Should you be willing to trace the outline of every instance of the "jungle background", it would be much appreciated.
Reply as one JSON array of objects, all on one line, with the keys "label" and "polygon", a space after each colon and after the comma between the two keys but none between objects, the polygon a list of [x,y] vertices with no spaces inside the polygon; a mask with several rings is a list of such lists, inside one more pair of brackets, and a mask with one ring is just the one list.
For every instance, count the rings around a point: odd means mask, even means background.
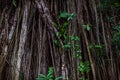
[{"label": "jungle background", "polygon": [[120,0],[0,0],[0,80],[62,80],[116,80],[120,80],[120,22]]}]

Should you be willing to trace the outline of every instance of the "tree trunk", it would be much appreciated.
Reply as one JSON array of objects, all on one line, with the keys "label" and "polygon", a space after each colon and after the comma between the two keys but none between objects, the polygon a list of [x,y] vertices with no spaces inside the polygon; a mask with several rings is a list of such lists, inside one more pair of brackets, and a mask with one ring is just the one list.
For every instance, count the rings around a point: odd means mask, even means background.
[{"label": "tree trunk", "polygon": [[[111,23],[106,19],[111,15],[115,16],[116,13],[103,12],[99,6],[102,0],[32,0],[0,0],[0,80],[35,80],[41,74],[47,75],[48,70],[49,66],[54,68],[54,77],[64,76],[63,80],[78,80],[81,78],[86,78],[90,80],[120,80],[119,74],[120,76],[119,67],[119,54],[115,54],[118,52],[114,49],[118,49],[119,45],[115,48],[111,46],[117,46],[112,44],[112,38],[111,34],[112,28],[111,24],[117,24],[117,22]],[[70,14],[75,12],[75,17],[70,21],[68,22],[67,29],[65,29],[67,33],[65,34],[67,37],[72,36],[78,36],[80,39],[80,41],[71,41],[70,49],[66,50],[63,46],[65,46],[65,42],[69,42],[71,39],[65,40],[58,35],[62,24],[67,20],[59,18],[60,12],[66,12]],[[90,62],[90,69],[89,73],[82,73],[78,70],[80,65],[81,60],[83,62],[87,61]],[[78,49],[82,52],[78,54],[83,58],[76,58],[74,49],[76,44],[79,44]],[[55,40],[59,40],[59,46],[56,47]],[[119,18],[115,17],[115,20],[119,20]],[[87,25],[87,28],[83,28]]]}]

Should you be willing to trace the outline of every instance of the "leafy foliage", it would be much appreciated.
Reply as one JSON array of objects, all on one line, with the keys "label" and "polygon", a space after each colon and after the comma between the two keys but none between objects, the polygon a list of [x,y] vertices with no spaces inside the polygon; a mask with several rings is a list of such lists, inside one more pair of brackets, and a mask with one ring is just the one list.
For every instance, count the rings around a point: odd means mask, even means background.
[{"label": "leafy foliage", "polygon": [[69,36],[70,40],[73,41],[79,41],[80,40],[78,36]]},{"label": "leafy foliage", "polygon": [[[75,15],[74,13],[70,14],[66,12],[62,12],[59,17],[59,18],[66,19],[68,20],[66,21],[62,24],[60,25],[60,29],[58,33],[56,34],[62,39],[63,43],[62,49],[63,47],[66,51],[66,52],[71,49],[73,48],[74,57],[80,59],[80,65],[78,67],[79,72],[83,74],[84,73],[88,73],[90,70],[90,65],[88,61],[84,62],[81,61],[82,59],[81,51],[79,47],[79,44],[76,42],[80,41],[80,38],[77,36],[71,35],[73,36],[69,35],[69,36],[65,33],[67,33],[67,27],[70,20],[72,20]],[[87,24],[82,26],[88,31],[90,30],[90,26]],[[54,42],[57,46],[59,43],[56,39]],[[81,76],[80,80],[88,80],[86,79],[82,77]],[[95,46],[98,47],[100,46]]]},{"label": "leafy foliage", "polygon": [[55,39],[54,42],[55,45],[58,46],[59,46],[60,42],[59,41]]},{"label": "leafy foliage", "polygon": [[98,44],[92,45],[94,44],[89,44],[89,48],[92,49],[92,48],[101,49],[103,48],[103,46]]},{"label": "leafy foliage", "polygon": [[66,12],[61,12],[59,16],[59,18],[67,18],[69,14]]},{"label": "leafy foliage", "polygon": [[[70,43],[66,43],[67,38],[68,39],[67,35],[68,27],[67,27],[70,20],[72,20],[75,15],[74,13],[68,14],[70,13],[65,12],[61,12],[59,16],[60,19],[68,19],[66,21],[58,25],[59,24],[54,23],[52,24],[56,27],[59,26],[59,32],[55,33],[58,35],[56,36],[59,36],[64,43],[64,45],[62,47],[66,49],[69,49],[70,47]],[[55,40],[54,41],[55,45],[58,46],[59,45],[59,41]]]},{"label": "leafy foliage", "polygon": [[63,78],[63,76],[57,77],[54,79],[54,75],[53,77],[54,72],[53,67],[50,67],[47,75],[41,74],[40,74],[38,78],[35,79],[37,80],[59,80]]},{"label": "leafy foliage", "polygon": [[71,48],[71,44],[68,42],[69,43],[65,43],[63,46],[64,49],[70,49]]},{"label": "leafy foliage", "polygon": [[82,73],[82,74],[86,72],[87,73],[89,73],[90,69],[90,65],[89,61],[82,62],[81,60],[79,67],[78,66],[78,71],[79,69],[80,73]]},{"label": "leafy foliage", "polygon": [[75,13],[72,13],[70,14],[66,12],[61,12],[59,16],[59,18],[63,18],[68,20],[66,21],[68,21],[72,20],[75,15]]}]

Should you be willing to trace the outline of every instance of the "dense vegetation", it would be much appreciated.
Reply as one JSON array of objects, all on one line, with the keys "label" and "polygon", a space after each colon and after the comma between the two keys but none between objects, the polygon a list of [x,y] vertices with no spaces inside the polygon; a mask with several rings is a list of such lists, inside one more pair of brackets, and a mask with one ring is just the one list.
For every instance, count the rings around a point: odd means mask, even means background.
[{"label": "dense vegetation", "polygon": [[116,80],[120,79],[120,48],[120,1],[118,0],[0,0],[0,80],[62,80]]}]

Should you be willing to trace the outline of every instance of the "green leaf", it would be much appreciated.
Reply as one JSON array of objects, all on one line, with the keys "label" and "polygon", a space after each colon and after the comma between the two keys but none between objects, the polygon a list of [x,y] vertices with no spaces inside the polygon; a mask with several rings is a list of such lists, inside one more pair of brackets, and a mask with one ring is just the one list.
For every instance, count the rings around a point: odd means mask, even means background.
[{"label": "green leaf", "polygon": [[68,21],[72,20],[75,15],[75,13],[72,13],[70,14],[66,12],[61,12],[59,16],[59,18],[63,18],[68,20],[66,21]]},{"label": "green leaf", "polygon": [[53,73],[49,73],[47,76],[47,78],[50,78],[48,79],[53,78]]},{"label": "green leaf", "polygon": [[83,25],[84,29],[87,29],[85,30],[90,31],[90,27],[87,23],[86,25]]},{"label": "green leaf", "polygon": [[36,78],[39,80],[48,80],[47,77],[43,78],[44,77]]},{"label": "green leaf", "polygon": [[48,78],[53,78],[53,74],[54,72],[53,67],[50,67],[47,75]]},{"label": "green leaf", "polygon": [[70,49],[71,48],[71,44],[69,43],[65,43],[67,44],[63,45],[63,48],[66,49]]},{"label": "green leaf", "polygon": [[54,40],[54,44],[57,46],[59,46],[60,42],[58,40]]},{"label": "green leaf", "polygon": [[89,73],[90,69],[90,65],[89,61],[82,62],[81,60],[79,67],[78,68],[80,72],[81,74],[82,72],[82,74],[86,72]]},{"label": "green leaf", "polygon": [[79,37],[75,36],[71,36],[69,37],[71,41],[79,41],[81,39]]},{"label": "green leaf", "polygon": [[81,59],[82,59],[82,55],[79,53],[75,53],[75,57]]},{"label": "green leaf", "polygon": [[95,48],[100,48],[101,50],[102,46],[100,45],[95,45]]},{"label": "green leaf", "polygon": [[68,17],[67,21],[69,21],[73,19],[73,17],[69,16],[71,17]]},{"label": "green leaf", "polygon": [[16,0],[12,0],[12,4],[16,7]]},{"label": "green leaf", "polygon": [[75,13],[72,13],[71,16],[74,17],[75,15]]},{"label": "green leaf", "polygon": [[45,78],[47,77],[43,74],[41,74],[40,73],[39,78]]},{"label": "green leaf", "polygon": [[68,15],[67,21],[68,21],[72,20],[75,15],[75,13],[72,13]]},{"label": "green leaf", "polygon": [[52,78],[53,77],[53,73],[49,73],[47,76],[48,78]]},{"label": "green leaf", "polygon": [[68,23],[66,22],[64,22],[62,26],[63,27],[69,26],[68,25]]},{"label": "green leaf", "polygon": [[66,12],[61,12],[59,16],[59,18],[67,18],[69,14]]},{"label": "green leaf", "polygon": [[65,77],[61,76],[59,77],[55,78],[55,80],[59,80]]},{"label": "green leaf", "polygon": [[89,24],[88,26],[87,24],[86,28],[89,32],[90,29]]}]

